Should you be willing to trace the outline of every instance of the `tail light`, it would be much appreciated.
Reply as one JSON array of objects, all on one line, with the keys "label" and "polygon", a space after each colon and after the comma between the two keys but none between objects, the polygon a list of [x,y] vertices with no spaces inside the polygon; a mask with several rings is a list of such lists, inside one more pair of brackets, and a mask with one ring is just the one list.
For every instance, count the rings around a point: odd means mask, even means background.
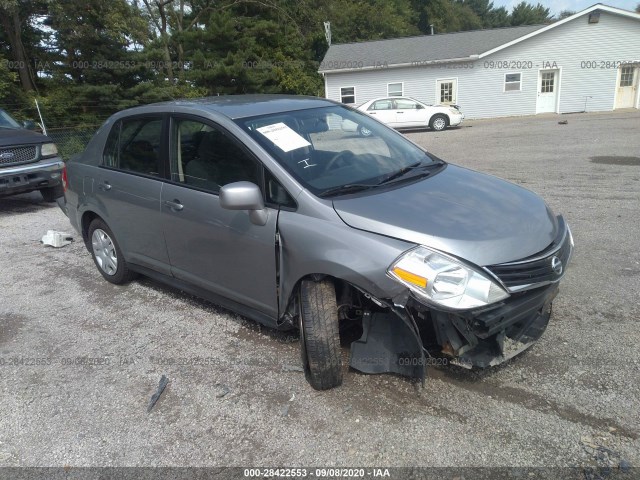
[{"label": "tail light", "polygon": [[63,191],[66,192],[68,188],[68,183],[67,170],[66,163],[63,168],[62,175],[62,181]]}]

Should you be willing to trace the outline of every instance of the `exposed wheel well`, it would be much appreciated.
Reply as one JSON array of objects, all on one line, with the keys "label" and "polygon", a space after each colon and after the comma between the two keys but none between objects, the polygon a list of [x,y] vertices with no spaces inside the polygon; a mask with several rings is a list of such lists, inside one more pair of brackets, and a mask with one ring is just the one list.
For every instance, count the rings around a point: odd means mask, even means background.
[{"label": "exposed wheel well", "polygon": [[431,125],[432,121],[434,118],[439,116],[444,117],[447,126],[451,125],[450,124],[450,119],[448,115],[444,113],[436,113],[429,118],[429,120],[428,124]]},{"label": "exposed wheel well", "polygon": [[299,305],[298,298],[300,290],[300,286],[303,280],[310,280],[314,281],[329,280],[334,284],[336,293],[336,299],[338,310],[338,317],[340,321],[360,323],[364,310],[374,311],[387,309],[379,300],[374,298],[363,290],[342,279],[325,274],[313,273],[315,274],[309,274],[299,279],[292,291],[285,316],[283,320],[293,325],[297,325],[296,319],[299,314]]},{"label": "exposed wheel well", "polygon": [[87,249],[90,249],[89,242],[88,233],[89,227],[93,220],[97,218],[102,218],[93,211],[87,211],[82,215],[81,222],[81,229],[83,240]]}]

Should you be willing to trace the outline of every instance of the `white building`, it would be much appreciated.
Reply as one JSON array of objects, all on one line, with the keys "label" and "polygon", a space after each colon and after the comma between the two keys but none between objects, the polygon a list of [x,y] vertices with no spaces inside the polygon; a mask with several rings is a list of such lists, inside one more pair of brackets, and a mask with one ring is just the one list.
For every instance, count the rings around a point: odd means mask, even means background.
[{"label": "white building", "polygon": [[534,114],[546,112],[564,113],[588,111],[608,111],[624,108],[639,108],[640,52],[640,15],[626,10],[598,4],[550,25],[524,26],[346,44],[331,45],[318,71],[324,76],[326,97],[349,104],[359,105],[373,98],[391,96],[409,96],[430,104],[458,104],[468,118],[479,118]]}]

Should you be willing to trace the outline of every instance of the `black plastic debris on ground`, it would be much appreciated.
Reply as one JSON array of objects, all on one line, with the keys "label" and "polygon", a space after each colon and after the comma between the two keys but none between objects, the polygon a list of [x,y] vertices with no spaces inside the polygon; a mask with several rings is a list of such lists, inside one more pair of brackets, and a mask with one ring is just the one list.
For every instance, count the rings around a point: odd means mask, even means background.
[{"label": "black plastic debris on ground", "polygon": [[156,404],[167,385],[169,381],[165,375],[162,375],[157,389],[153,396],[151,398],[147,409],[147,413],[150,413],[154,406]]}]

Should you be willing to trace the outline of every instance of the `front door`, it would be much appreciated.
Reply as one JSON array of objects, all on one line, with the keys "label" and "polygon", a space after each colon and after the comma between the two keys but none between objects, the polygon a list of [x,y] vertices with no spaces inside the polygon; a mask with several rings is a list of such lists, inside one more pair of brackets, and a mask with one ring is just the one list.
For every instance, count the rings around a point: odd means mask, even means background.
[{"label": "front door", "polygon": [[444,105],[448,105],[457,104],[457,79],[442,79],[436,81],[436,88],[437,92],[436,96],[437,104]]},{"label": "front door", "polygon": [[238,181],[248,181],[262,185],[262,166],[226,132],[209,123],[191,118],[172,118],[170,154],[171,183],[164,184],[162,192],[162,210],[164,230],[173,276],[232,300],[251,307],[274,318],[278,316],[276,277],[275,235],[278,213],[277,209],[269,209],[267,225],[254,225],[246,211],[228,210],[220,207],[218,193],[221,186]]},{"label": "front door", "polygon": [[635,107],[636,98],[638,86],[638,67],[630,66],[623,66],[618,70],[617,83],[617,87],[615,107],[616,109],[623,108],[631,108]]},{"label": "front door", "polygon": [[541,70],[539,73],[537,99],[537,104],[536,113],[540,113],[557,112],[557,105],[559,81],[559,70]]},{"label": "front door", "polygon": [[396,123],[398,128],[402,127],[407,128],[423,127],[426,126],[428,121],[426,112],[423,106],[415,101],[409,99],[399,98],[395,100],[396,114]]}]

